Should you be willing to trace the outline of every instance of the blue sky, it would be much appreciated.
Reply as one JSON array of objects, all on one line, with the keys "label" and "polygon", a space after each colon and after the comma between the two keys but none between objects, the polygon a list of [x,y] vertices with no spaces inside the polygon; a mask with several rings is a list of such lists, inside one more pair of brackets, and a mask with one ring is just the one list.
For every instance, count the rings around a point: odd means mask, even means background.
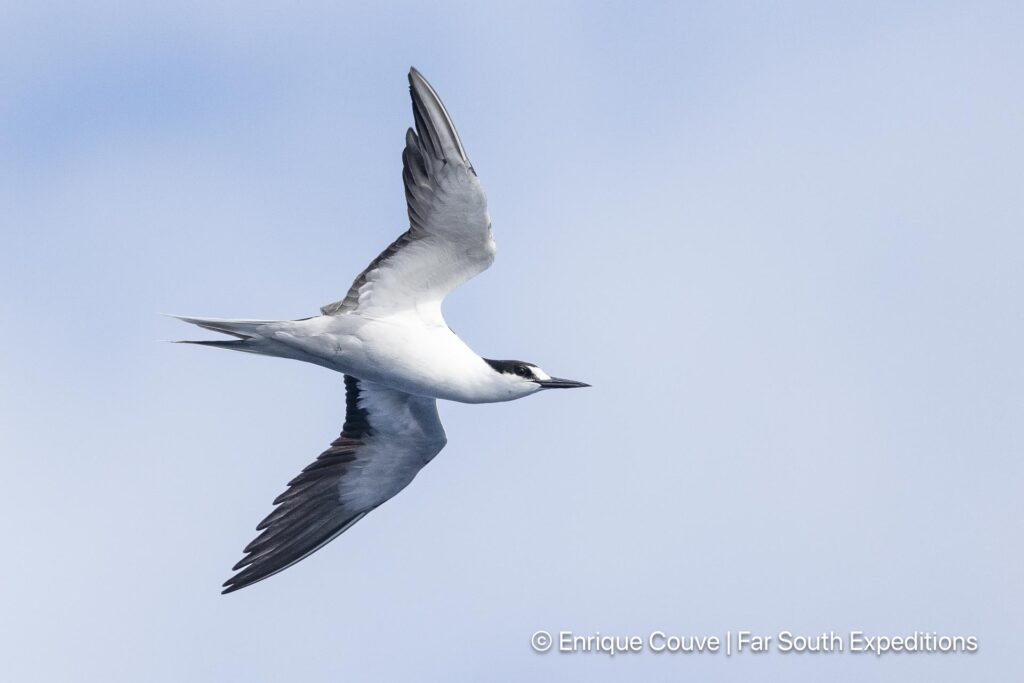
[{"label": "blue sky", "polygon": [[[9,327],[1,339],[0,441],[8,538],[0,573],[0,629],[9,677],[18,680],[612,680],[617,679],[994,680],[1019,667],[1024,405],[1022,81],[1024,12],[1014,3],[393,3],[385,7],[341,3],[9,4],[0,23],[0,310]],[[311,366],[159,343],[194,333],[157,312],[265,318],[302,318],[341,296],[356,273],[406,226],[399,166],[403,132],[412,121],[404,74],[414,64],[444,97],[488,193],[500,255],[494,267],[448,299],[449,323],[483,356],[531,359],[554,374],[591,381],[595,388],[493,406],[441,405],[450,445],[408,489],[309,560],[253,588],[224,597],[217,590],[279,490],[339,432],[344,405],[341,377]],[[974,656],[691,658],[534,655],[527,644],[532,631],[713,634],[740,629],[813,633],[856,629],[895,635],[918,630],[977,635],[982,649]]]}]

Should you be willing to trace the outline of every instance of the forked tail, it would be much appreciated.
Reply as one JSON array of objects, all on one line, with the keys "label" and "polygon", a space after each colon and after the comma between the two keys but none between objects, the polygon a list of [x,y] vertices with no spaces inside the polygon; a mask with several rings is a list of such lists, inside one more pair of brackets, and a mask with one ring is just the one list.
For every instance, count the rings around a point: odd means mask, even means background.
[{"label": "forked tail", "polygon": [[229,335],[236,338],[228,340],[182,340],[175,343],[190,344],[229,349],[265,355],[284,355],[273,351],[274,343],[263,335],[279,321],[203,318],[173,315],[169,316],[205,329]]}]

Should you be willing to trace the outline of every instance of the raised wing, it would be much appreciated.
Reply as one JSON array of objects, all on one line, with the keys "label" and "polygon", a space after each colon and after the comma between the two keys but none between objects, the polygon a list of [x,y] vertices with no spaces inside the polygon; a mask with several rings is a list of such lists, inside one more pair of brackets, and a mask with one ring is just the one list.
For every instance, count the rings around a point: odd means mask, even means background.
[{"label": "raised wing", "polygon": [[386,249],[356,278],[344,299],[320,308],[324,316],[356,312],[366,315],[385,315],[414,310],[426,321],[441,323],[440,305],[446,295],[466,281],[484,270],[493,262],[495,250],[486,203],[486,197],[452,122],[437,94],[417,70],[411,68],[409,78],[416,129],[407,130],[403,177],[411,227]]},{"label": "raised wing", "polygon": [[256,527],[263,532],[245,548],[245,557],[233,567],[236,574],[224,583],[226,593],[251,585],[283,570],[324,546],[375,508],[400,492],[445,445],[446,437],[438,416],[435,399],[416,397],[346,375],[346,417],[342,433],[320,456],[288,484],[288,489],[274,500],[277,508]]}]

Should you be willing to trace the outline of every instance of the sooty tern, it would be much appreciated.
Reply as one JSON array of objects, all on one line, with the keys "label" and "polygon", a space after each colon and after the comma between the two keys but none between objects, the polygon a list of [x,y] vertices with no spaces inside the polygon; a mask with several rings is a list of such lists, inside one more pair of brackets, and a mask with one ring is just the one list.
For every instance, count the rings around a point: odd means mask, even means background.
[{"label": "sooty tern", "polygon": [[223,592],[233,592],[280,572],[318,550],[408,485],[416,475],[446,444],[446,435],[437,413],[436,398],[476,404],[518,399],[545,389],[587,387],[585,383],[551,377],[531,362],[480,358],[447,327],[440,307],[445,296],[492,264],[496,250],[483,190],[448,113],[430,84],[413,68],[408,75],[416,129],[407,130],[403,155],[403,175],[410,227],[367,266],[341,300],[322,307],[320,316],[298,320],[276,321],[175,317],[234,339],[182,342],[310,362],[345,374],[346,414],[342,434],[275,499],[275,509],[256,527],[261,533],[247,546]]}]

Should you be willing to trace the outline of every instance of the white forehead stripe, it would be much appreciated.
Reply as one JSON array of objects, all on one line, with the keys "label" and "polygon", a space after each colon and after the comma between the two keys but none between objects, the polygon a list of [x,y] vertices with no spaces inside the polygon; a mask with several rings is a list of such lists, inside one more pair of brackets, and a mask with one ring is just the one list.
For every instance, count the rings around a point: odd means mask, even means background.
[{"label": "white forehead stripe", "polygon": [[552,379],[552,378],[539,368],[535,366],[531,366],[531,370],[535,378],[543,381]]}]

